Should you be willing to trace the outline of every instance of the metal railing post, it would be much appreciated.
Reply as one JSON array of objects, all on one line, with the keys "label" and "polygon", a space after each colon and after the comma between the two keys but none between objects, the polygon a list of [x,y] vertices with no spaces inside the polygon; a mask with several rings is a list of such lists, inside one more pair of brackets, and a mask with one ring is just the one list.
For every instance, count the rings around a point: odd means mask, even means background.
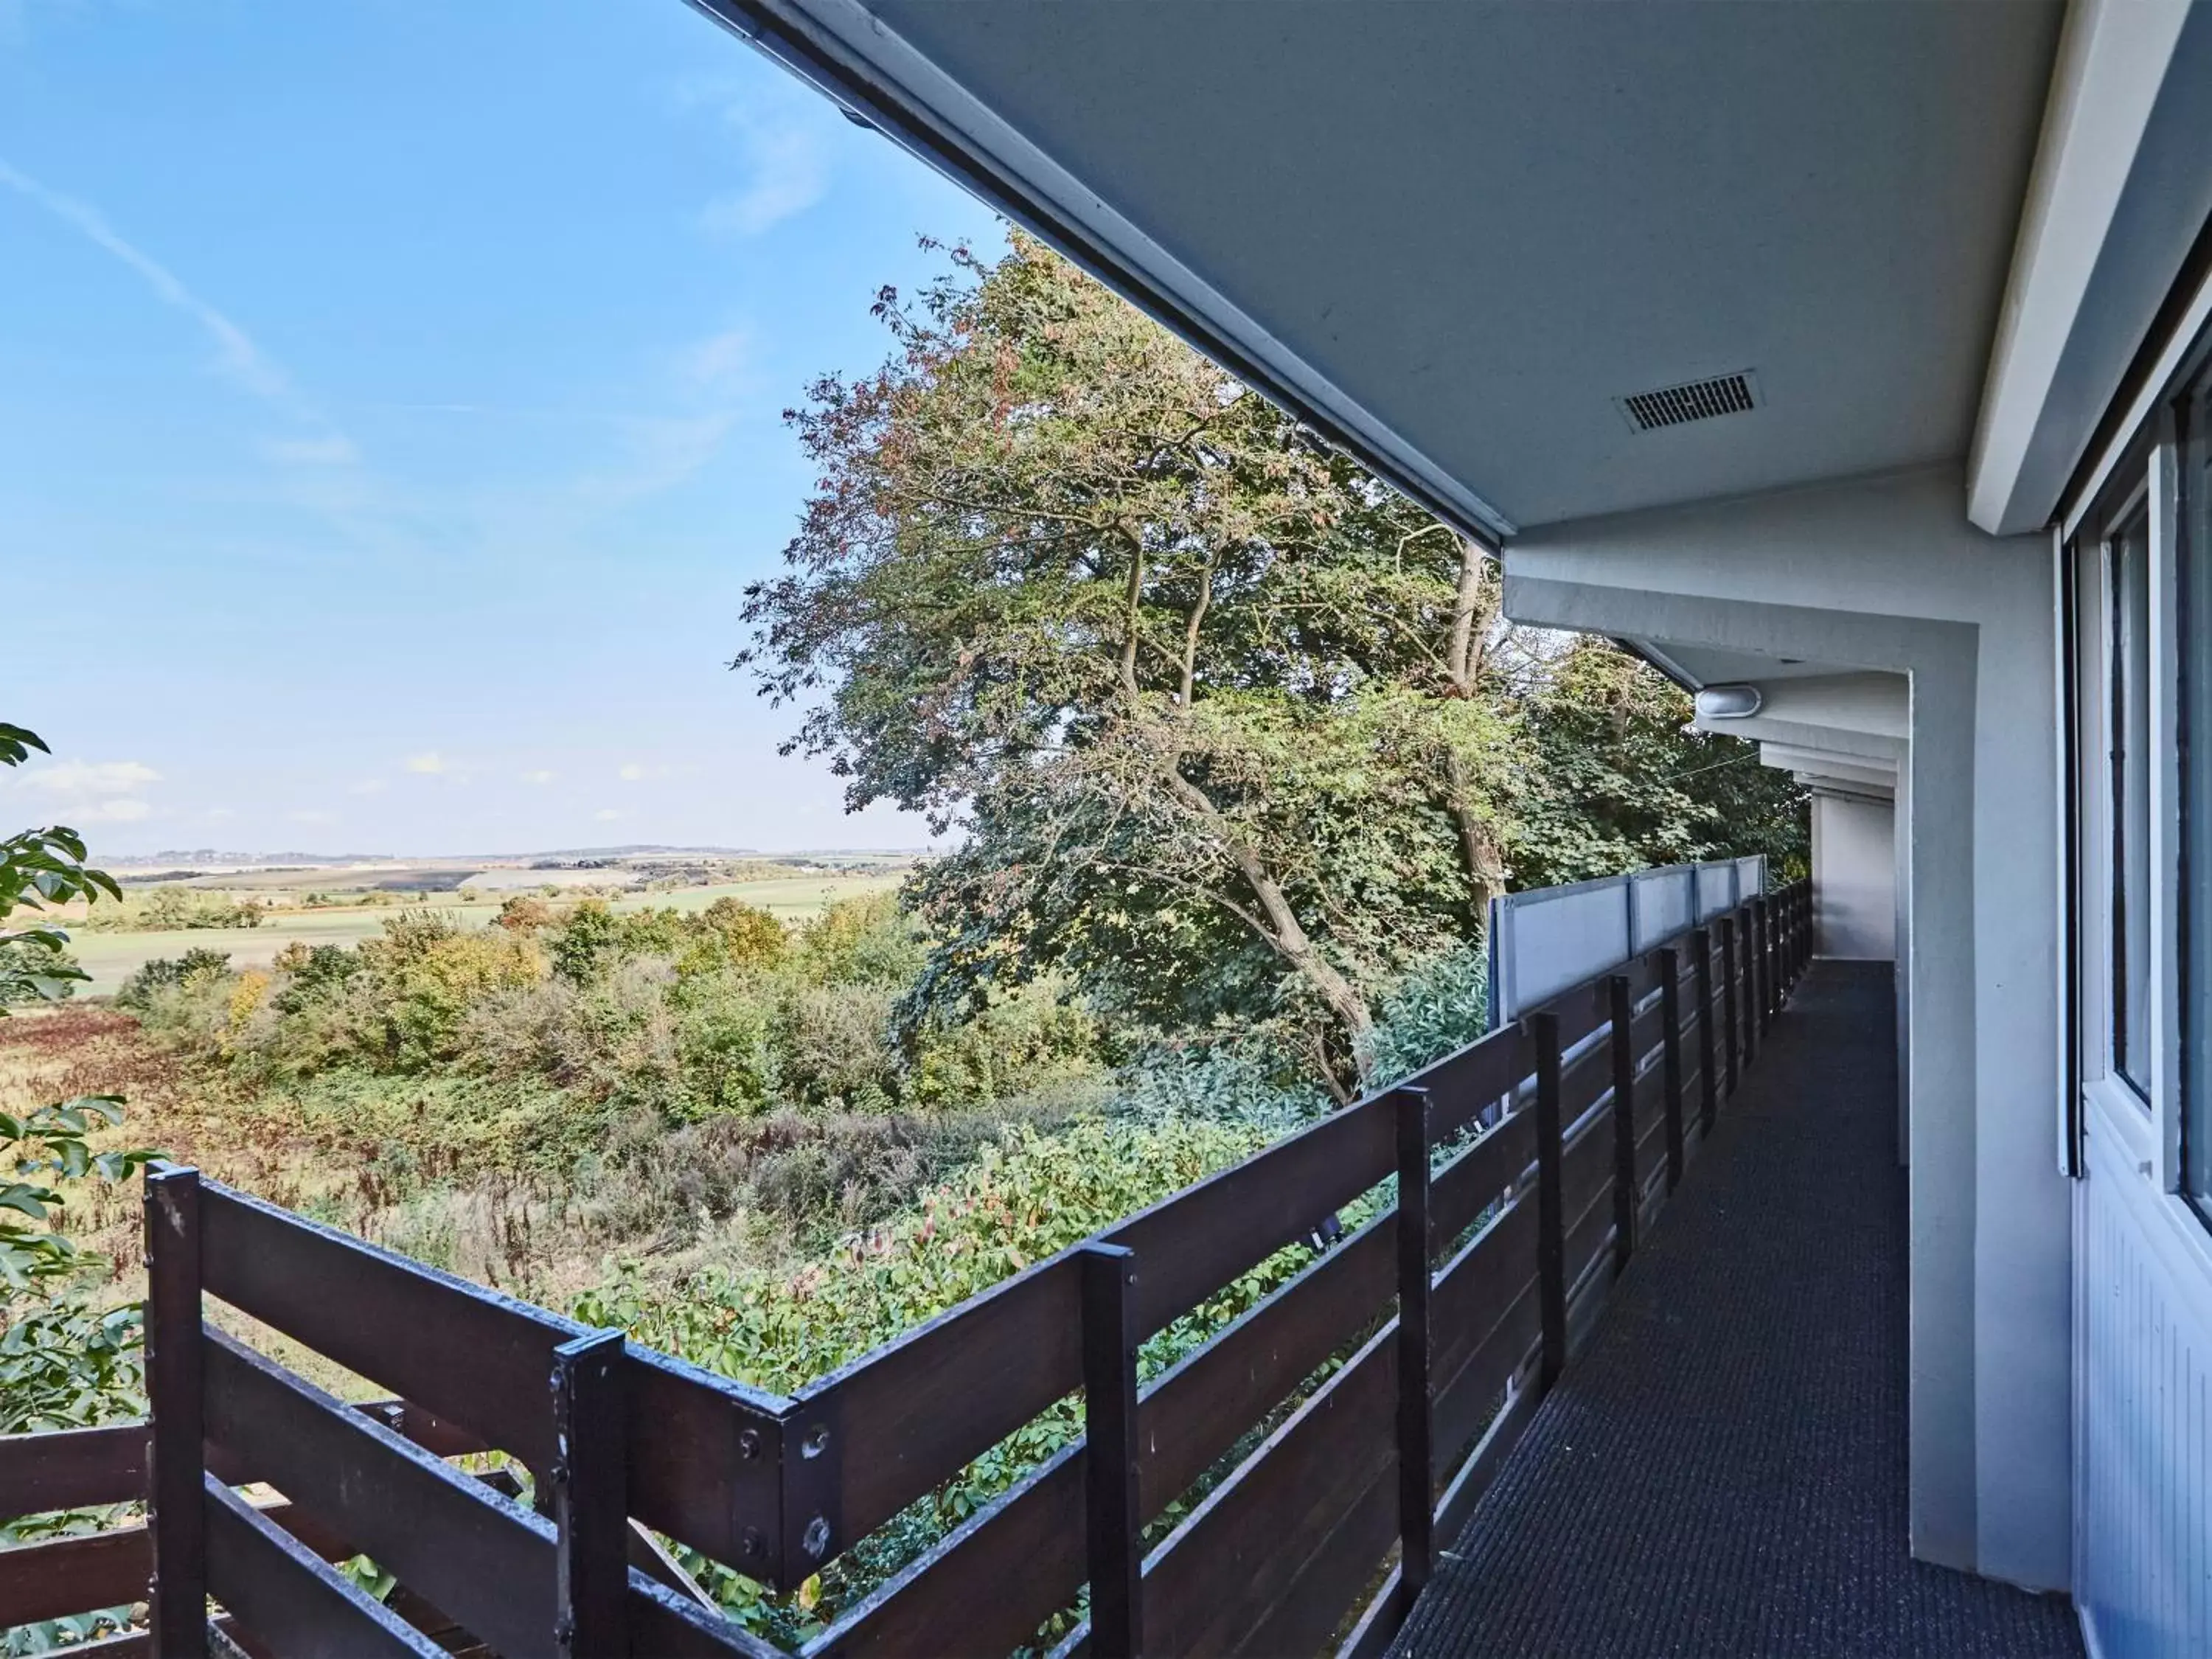
[{"label": "metal railing post", "polygon": [[1736,920],[1733,915],[1719,918],[1722,963],[1721,998],[1727,1060],[1725,1076],[1726,1091],[1732,1097],[1739,1085],[1742,1049],[1739,1030],[1737,970]]},{"label": "metal railing post", "polygon": [[1695,982],[1698,1012],[1698,1031],[1701,1079],[1700,1120],[1702,1134],[1709,1136],[1714,1126],[1720,1086],[1717,1026],[1719,1015],[1715,999],[1712,968],[1713,938],[1710,931],[1702,927],[1692,931],[1692,942],[1695,957]]},{"label": "metal railing post", "polygon": [[1740,948],[1735,959],[1743,972],[1743,983],[1736,987],[1736,996],[1743,1006],[1740,1018],[1743,1021],[1743,1068],[1749,1072],[1753,1060],[1759,1060],[1759,920],[1748,904],[1743,908],[1743,923],[1735,932]]},{"label": "metal railing post", "polygon": [[1633,1003],[1628,975],[1617,974],[1607,976],[1607,988],[1612,1067],[1613,1140],[1613,1256],[1616,1274],[1625,1271],[1634,1249],[1638,1203],[1636,1170],[1637,1138],[1635,1119]]},{"label": "metal railing post", "polygon": [[1547,1389],[1557,1379],[1565,1364],[1566,1340],[1559,1025],[1557,1015],[1539,1012],[1523,1020],[1535,1053],[1534,1130],[1537,1145],[1538,1273],[1541,1328],[1539,1383]]},{"label": "metal railing post", "polygon": [[1099,1659],[1133,1659],[1142,1650],[1141,1545],[1139,1515],[1134,1252],[1125,1247],[1092,1242],[1079,1247],[1082,1276],[1082,1352],[1085,1394],[1086,1556],[1090,1597],[1090,1652]]},{"label": "metal railing post", "polygon": [[144,1312],[145,1375],[150,1419],[148,1529],[153,1563],[149,1590],[151,1648],[157,1659],[204,1659],[208,1650],[204,1428],[204,1373],[199,1174],[195,1169],[161,1164],[147,1168],[143,1188],[148,1292]]},{"label": "metal railing post", "polygon": [[1666,1191],[1671,1194],[1678,1186],[1683,1168],[1685,1152],[1683,1081],[1680,1046],[1680,963],[1677,951],[1668,947],[1656,952],[1660,972],[1662,1045],[1662,1106],[1665,1121],[1666,1164]]},{"label": "metal railing post", "polygon": [[627,1616],[628,1573],[627,1407],[623,1393],[624,1334],[604,1329],[555,1347],[550,1378],[556,1453],[546,1471],[556,1542],[555,1650],[565,1659],[619,1659],[629,1652]]},{"label": "metal railing post", "polygon": [[1417,1595],[1428,1580],[1434,1561],[1434,1540],[1431,1304],[1430,1099],[1427,1090],[1405,1087],[1395,1092],[1397,1164],[1398,1388],[1397,1440],[1401,1591],[1408,1598]]}]

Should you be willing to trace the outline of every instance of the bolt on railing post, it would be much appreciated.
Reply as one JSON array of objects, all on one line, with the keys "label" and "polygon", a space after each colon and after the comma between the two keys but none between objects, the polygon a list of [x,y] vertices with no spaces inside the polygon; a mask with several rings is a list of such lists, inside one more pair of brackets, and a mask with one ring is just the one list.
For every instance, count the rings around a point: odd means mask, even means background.
[{"label": "bolt on railing post", "polygon": [[1566,1340],[1559,1025],[1557,1015],[1542,1013],[1528,1016],[1522,1022],[1535,1051],[1534,1130],[1537,1145],[1538,1273],[1541,1328],[1539,1382],[1547,1389],[1558,1377],[1565,1364]]},{"label": "bolt on railing post", "polygon": [[1614,1258],[1615,1273],[1625,1272],[1634,1249],[1638,1202],[1636,1172],[1637,1139],[1635,1117],[1633,1008],[1630,978],[1623,973],[1607,976],[1607,988],[1613,1086]]},{"label": "bolt on railing post", "polygon": [[1727,1093],[1732,1097],[1740,1083],[1741,1052],[1738,1012],[1736,920],[1733,915],[1719,918],[1722,963],[1721,999],[1726,1053],[1725,1085]]},{"label": "bolt on railing post", "polygon": [[1087,1575],[1090,1587],[1090,1652],[1098,1659],[1134,1659],[1142,1649],[1141,1546],[1139,1515],[1137,1338],[1134,1306],[1135,1257],[1133,1249],[1093,1241],[1078,1248],[1081,1271]]},{"label": "bolt on railing post", "polygon": [[1661,980],[1662,1109],[1664,1113],[1666,1154],[1666,1191],[1671,1194],[1680,1182],[1684,1160],[1683,1079],[1680,1048],[1680,961],[1676,950],[1666,948],[1656,952]]},{"label": "bolt on railing post", "polygon": [[1408,1597],[1418,1594],[1429,1578],[1434,1559],[1433,1465],[1431,1401],[1430,1151],[1430,1097],[1425,1089],[1403,1088],[1395,1091],[1397,1163],[1398,1376],[1397,1441],[1401,1593]]},{"label": "bolt on railing post", "polygon": [[621,1659],[629,1652],[627,1620],[628,1577],[627,1406],[623,1392],[624,1338],[620,1330],[602,1330],[556,1346],[550,1378],[556,1453],[547,1472],[556,1547],[555,1650],[565,1659]]},{"label": "bolt on railing post", "polygon": [[144,1307],[144,1364],[150,1423],[148,1530],[153,1565],[149,1590],[151,1649],[157,1659],[204,1659],[208,1651],[204,1531],[204,1370],[199,1174],[195,1169],[156,1164],[144,1175],[143,1201],[148,1293]]}]

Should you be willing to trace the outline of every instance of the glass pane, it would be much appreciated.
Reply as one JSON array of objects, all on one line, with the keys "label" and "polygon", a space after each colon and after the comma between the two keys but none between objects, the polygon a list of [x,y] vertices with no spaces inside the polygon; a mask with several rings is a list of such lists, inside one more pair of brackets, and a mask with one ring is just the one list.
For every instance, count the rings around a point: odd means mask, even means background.
[{"label": "glass pane", "polygon": [[2212,1213],[2212,369],[2206,370],[2183,399],[2179,506],[2180,589],[2182,859],[2184,969],[2182,1130],[2183,1187],[2200,1208]]},{"label": "glass pane", "polygon": [[2147,520],[2140,509],[2122,525],[2112,539],[2113,646],[2114,890],[2113,900],[2113,1058],[2115,1068],[2147,1097],[2149,1086],[2150,948],[2148,842],[2150,769],[2148,647],[2150,590]]}]

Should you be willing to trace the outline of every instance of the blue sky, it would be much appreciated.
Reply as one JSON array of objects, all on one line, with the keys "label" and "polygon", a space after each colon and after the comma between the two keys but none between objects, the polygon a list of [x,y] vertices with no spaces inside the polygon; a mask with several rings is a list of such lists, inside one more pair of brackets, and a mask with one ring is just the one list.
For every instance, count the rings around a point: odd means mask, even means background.
[{"label": "blue sky", "polygon": [[780,413],[819,370],[872,367],[887,344],[867,306],[880,284],[915,285],[941,267],[917,234],[994,245],[1001,233],[983,209],[675,0],[481,0],[306,6],[255,0],[0,0],[0,562],[10,580],[0,717],[40,731],[56,755],[0,781],[0,826],[75,821],[112,857],[177,848],[474,853],[641,842],[795,848],[921,844],[920,823],[883,811],[848,819],[824,767],[775,753],[792,715],[770,710],[723,665],[741,643],[740,588],[776,564],[810,480]]}]

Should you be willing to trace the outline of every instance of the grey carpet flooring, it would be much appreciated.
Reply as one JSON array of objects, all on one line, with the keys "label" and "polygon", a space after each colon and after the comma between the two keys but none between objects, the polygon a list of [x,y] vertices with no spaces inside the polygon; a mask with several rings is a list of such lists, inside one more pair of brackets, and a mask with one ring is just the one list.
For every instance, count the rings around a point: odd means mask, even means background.
[{"label": "grey carpet flooring", "polygon": [[2083,1653],[2073,1613],[2063,1598],[2042,1597],[1911,1560],[1906,1534],[1906,1187],[1895,1158],[1892,983],[1887,966],[1819,963],[1811,970],[1620,1284],[1599,1324],[1439,1567],[1392,1651],[1419,1659],[2044,1659]]}]

